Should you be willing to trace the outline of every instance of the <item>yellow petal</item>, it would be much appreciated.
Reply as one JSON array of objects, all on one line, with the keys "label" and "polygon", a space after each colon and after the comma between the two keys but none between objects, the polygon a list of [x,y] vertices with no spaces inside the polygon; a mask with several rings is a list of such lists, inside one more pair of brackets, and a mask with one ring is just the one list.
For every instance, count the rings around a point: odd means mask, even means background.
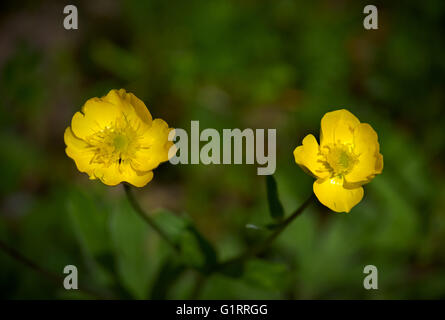
[{"label": "yellow petal", "polygon": [[377,133],[374,130],[368,123],[361,123],[354,129],[354,152],[357,154],[367,153],[372,154],[379,151],[379,146]]},{"label": "yellow petal", "polygon": [[355,127],[361,123],[352,113],[345,109],[340,109],[342,110],[338,110],[326,113],[321,120],[321,124],[320,143],[322,147],[327,145],[332,144],[339,142],[344,143],[353,142],[353,132]]},{"label": "yellow petal", "polygon": [[91,177],[94,167],[89,163],[95,154],[88,148],[88,144],[84,141],[76,137],[69,126],[65,131],[64,135],[64,139],[66,146],[66,153],[70,158],[74,160],[79,171],[88,173]]},{"label": "yellow petal", "polygon": [[152,120],[152,117],[144,102],[131,93],[127,93],[124,89],[117,90],[113,89],[105,96],[102,99],[115,105],[120,107],[124,112],[127,116],[132,117],[134,113],[138,119],[147,124],[150,124]]},{"label": "yellow petal", "polygon": [[122,164],[120,165],[116,163],[107,168],[103,167],[99,167],[95,168],[94,172],[94,176],[101,180],[106,185],[114,186],[122,182],[127,182],[137,187],[142,187],[152,180],[153,176],[153,172],[151,171],[143,172],[134,170],[129,164]]},{"label": "yellow petal", "polygon": [[72,119],[71,126],[74,134],[79,138],[83,139],[103,129],[113,123],[118,118],[121,116],[120,110],[114,105],[98,98],[92,98],[87,101],[82,108],[82,112],[76,112]]},{"label": "yellow petal", "polygon": [[147,127],[146,131],[140,141],[141,144],[150,146],[156,144],[163,144],[168,141],[168,136],[172,128],[169,128],[167,123],[161,119],[154,119],[150,127]]},{"label": "yellow petal", "polygon": [[[132,93],[127,93],[126,96],[127,101],[129,101],[135,110],[135,111],[141,119],[143,121],[148,124],[152,122],[152,117],[148,109],[143,101],[138,98]],[[126,90],[122,89],[119,91],[125,91]]]},{"label": "yellow petal", "polygon": [[84,114],[80,112],[76,112],[73,117],[71,121],[71,127],[74,134],[78,137],[82,139],[83,139],[95,133],[98,129],[98,127],[96,123],[90,119],[86,119]]},{"label": "yellow petal", "polygon": [[345,177],[348,185],[361,185],[367,183],[377,174],[381,173],[383,166],[383,158],[379,151],[379,146],[377,134],[369,124],[365,123],[361,123],[354,129],[354,153],[358,156],[357,161],[352,170]]},{"label": "yellow petal", "polygon": [[383,159],[383,155],[379,153],[376,158],[377,158],[376,161],[376,174],[381,174],[383,169],[384,164]]},{"label": "yellow petal", "polygon": [[362,187],[351,189],[347,189],[343,187],[343,183],[342,179],[338,178],[327,179],[315,181],[313,185],[313,190],[319,201],[324,205],[336,212],[348,212],[357,204],[363,199],[364,191]]},{"label": "yellow petal", "polygon": [[303,140],[302,145],[297,147],[294,151],[294,155],[295,161],[304,171],[311,174],[316,177],[323,178],[327,177],[329,173],[323,164],[323,157],[321,156],[318,143],[315,137],[311,134],[306,136]]},{"label": "yellow petal", "polygon": [[140,139],[141,147],[135,154],[131,164],[135,170],[146,171],[156,168],[159,164],[168,160],[169,150],[173,143],[174,142],[168,140],[169,132],[174,129],[168,127],[167,123],[161,119],[154,119],[151,126]]}]

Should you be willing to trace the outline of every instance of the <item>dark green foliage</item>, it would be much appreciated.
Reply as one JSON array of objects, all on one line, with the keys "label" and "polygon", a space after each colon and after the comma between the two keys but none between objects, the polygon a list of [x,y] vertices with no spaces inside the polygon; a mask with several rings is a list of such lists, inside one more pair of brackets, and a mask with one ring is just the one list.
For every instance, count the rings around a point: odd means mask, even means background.
[{"label": "dark green foliage", "polygon": [[270,214],[274,219],[281,220],[284,216],[284,210],[281,203],[279,199],[276,181],[272,175],[267,175],[266,178],[267,192],[267,196],[269,207]]},{"label": "dark green foliage", "polygon": [[[79,31],[62,30],[62,4],[37,2],[25,7],[9,5],[1,12],[0,89],[0,239],[52,272],[61,275],[65,265],[77,265],[81,284],[118,298],[190,298],[199,283],[198,298],[274,299],[285,298],[430,299],[445,298],[445,204],[444,165],[445,135],[443,116],[445,102],[443,21],[445,13],[443,1],[407,1],[402,4],[379,1],[379,30],[367,31],[362,27],[364,4],[358,1],[228,1],[224,0],[158,1],[107,1],[99,7],[92,1],[79,1]],[[63,134],[73,115],[88,98],[105,95],[111,88],[127,88],[146,103],[154,118],[163,118],[170,126],[189,130],[191,120],[200,120],[200,128],[277,128],[277,171],[266,179],[256,174],[256,165],[172,165],[166,162],[154,171],[154,180],[135,194],[143,209],[180,248],[175,251],[137,215],[126,199],[122,186],[107,187],[79,172],[64,151]],[[325,113],[344,106],[364,122],[370,123],[378,134],[384,161],[383,173],[366,186],[364,200],[348,214],[334,214],[320,204],[310,205],[260,256],[213,271],[215,266],[258,244],[275,230],[285,213],[297,208],[312,191],[313,180],[295,164],[292,152],[310,132],[319,139],[320,120]],[[85,293],[70,293],[0,252],[0,297],[5,299],[92,298]],[[375,264],[379,271],[379,291],[365,291],[362,286],[364,265]],[[197,283],[198,273],[206,279]]]}]

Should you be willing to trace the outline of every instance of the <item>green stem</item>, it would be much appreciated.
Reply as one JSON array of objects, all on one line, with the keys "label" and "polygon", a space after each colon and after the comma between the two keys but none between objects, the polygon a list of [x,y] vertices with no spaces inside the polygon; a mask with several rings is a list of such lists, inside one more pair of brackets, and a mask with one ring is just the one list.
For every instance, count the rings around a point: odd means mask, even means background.
[{"label": "green stem", "polygon": [[251,248],[246,249],[246,251],[239,255],[221,264],[220,263],[220,267],[229,265],[237,262],[241,262],[247,259],[258,255],[268,248],[271,244],[286,228],[294,219],[300,215],[311,202],[314,198],[312,194],[300,207],[287,218],[283,221],[280,224],[268,238],[263,242],[258,245]]},{"label": "green stem", "polygon": [[131,186],[127,184],[124,184],[124,188],[128,199],[130,203],[134,209],[143,220],[158,233],[160,237],[166,241],[174,250],[179,251],[179,248],[158,225],[147,215],[139,204],[134,195],[131,189]]},{"label": "green stem", "polygon": [[189,300],[195,300],[199,299],[201,292],[204,287],[206,281],[206,277],[204,277],[204,275],[200,273],[198,273],[197,276],[197,278],[192,290],[191,293]]},{"label": "green stem", "polygon": [[[243,261],[251,257],[253,257],[261,253],[268,248],[271,244],[286,228],[294,219],[300,215],[311,202],[314,198],[312,194],[298,209],[282,222],[279,225],[266,240],[257,246],[248,249],[238,256],[217,265],[215,269],[212,272],[216,271],[221,268],[234,263]],[[146,214],[137,201],[134,196],[129,185],[124,184],[124,188],[129,201],[132,206],[142,219],[160,235],[174,250],[179,251],[179,248],[157,224]],[[201,287],[199,283],[197,287]]]}]

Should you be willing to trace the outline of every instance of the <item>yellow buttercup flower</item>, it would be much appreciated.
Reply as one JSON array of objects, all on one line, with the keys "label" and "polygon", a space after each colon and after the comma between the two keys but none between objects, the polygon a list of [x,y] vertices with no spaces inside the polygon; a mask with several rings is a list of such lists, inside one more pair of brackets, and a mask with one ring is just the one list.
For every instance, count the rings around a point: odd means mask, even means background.
[{"label": "yellow buttercup flower", "polygon": [[123,88],[119,90],[111,90],[105,97],[89,99],[82,108],[81,112],[75,112],[70,125],[65,131],[64,138],[66,146],[66,154],[74,160],[79,171],[87,173],[91,179],[100,179],[104,184],[114,186],[124,181],[138,187],[144,187],[153,177],[153,170],[161,163],[168,160],[168,152],[173,143],[167,139],[172,128],[168,127],[167,123],[161,119],[153,119],[149,111],[143,102],[131,93],[127,93]]},{"label": "yellow buttercup flower", "polygon": [[312,134],[306,136],[303,140],[302,145],[297,147],[294,151],[295,161],[303,170],[317,178],[313,185],[313,191],[321,203],[336,212],[349,212],[354,206],[360,202],[364,194],[363,185],[371,181],[376,175],[381,173],[383,168],[383,157],[379,151],[378,135],[369,124],[360,122],[354,115],[345,109],[326,113],[321,121],[320,146]]}]

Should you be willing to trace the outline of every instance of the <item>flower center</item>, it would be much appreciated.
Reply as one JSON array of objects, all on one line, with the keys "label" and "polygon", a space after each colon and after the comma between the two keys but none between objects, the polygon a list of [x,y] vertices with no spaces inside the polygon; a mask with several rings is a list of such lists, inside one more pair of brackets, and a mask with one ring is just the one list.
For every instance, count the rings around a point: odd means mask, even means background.
[{"label": "flower center", "polygon": [[127,148],[129,143],[128,139],[125,135],[121,134],[117,134],[114,138],[113,141],[114,147],[116,151],[120,152],[124,152]]},{"label": "flower center", "polygon": [[334,144],[336,145],[326,146],[327,151],[325,153],[326,162],[328,167],[332,172],[334,176],[342,176],[350,172],[353,168],[357,161],[357,156],[353,152],[351,145],[341,144]]},{"label": "flower center", "polygon": [[103,164],[106,168],[113,164],[117,164],[120,165],[130,161],[134,154],[138,149],[140,144],[138,141],[138,134],[134,128],[127,121],[117,121],[86,138],[87,143],[89,144],[93,151],[94,155],[90,162],[94,163]]}]

